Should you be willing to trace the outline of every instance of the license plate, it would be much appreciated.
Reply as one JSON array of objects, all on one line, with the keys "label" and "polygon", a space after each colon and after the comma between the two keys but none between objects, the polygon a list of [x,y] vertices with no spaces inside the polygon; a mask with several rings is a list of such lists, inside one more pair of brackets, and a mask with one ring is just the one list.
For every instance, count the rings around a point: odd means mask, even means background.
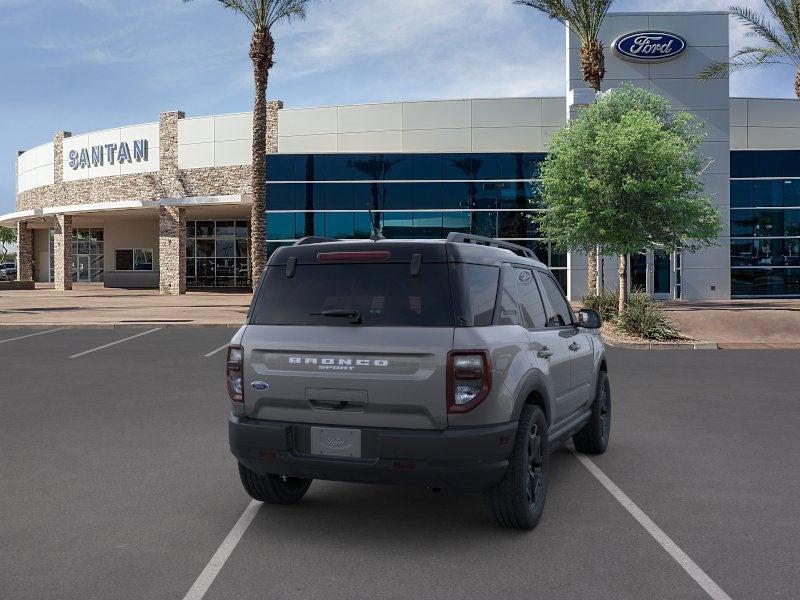
[{"label": "license plate", "polygon": [[311,454],[331,456],[350,457],[361,458],[361,431],[356,429],[327,428],[323,427],[311,427],[311,449],[310,447]]}]

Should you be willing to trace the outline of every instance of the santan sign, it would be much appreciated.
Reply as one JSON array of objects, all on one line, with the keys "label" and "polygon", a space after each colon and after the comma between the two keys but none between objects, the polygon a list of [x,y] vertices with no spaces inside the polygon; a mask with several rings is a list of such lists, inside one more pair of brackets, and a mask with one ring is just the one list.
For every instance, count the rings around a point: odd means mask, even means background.
[{"label": "santan sign", "polygon": [[147,162],[149,158],[148,145],[148,139],[133,140],[131,144],[122,140],[119,144],[111,143],[78,150],[71,150],[68,155],[68,164],[74,170],[102,166],[106,163],[110,165],[137,162]]},{"label": "santan sign", "polygon": [[616,39],[613,44],[613,50],[619,57],[629,61],[642,62],[656,62],[674,59],[685,51],[687,44],[683,38],[675,34],[655,31],[645,31],[626,34]]}]

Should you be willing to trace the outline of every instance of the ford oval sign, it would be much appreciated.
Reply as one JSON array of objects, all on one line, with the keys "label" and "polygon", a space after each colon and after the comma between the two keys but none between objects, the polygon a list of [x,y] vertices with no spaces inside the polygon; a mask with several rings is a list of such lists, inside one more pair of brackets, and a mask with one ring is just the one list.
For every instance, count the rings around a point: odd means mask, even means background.
[{"label": "ford oval sign", "polygon": [[617,55],[626,60],[638,62],[656,62],[674,59],[685,51],[687,44],[683,38],[675,34],[655,31],[644,31],[626,34],[616,39],[613,44],[613,50]]}]

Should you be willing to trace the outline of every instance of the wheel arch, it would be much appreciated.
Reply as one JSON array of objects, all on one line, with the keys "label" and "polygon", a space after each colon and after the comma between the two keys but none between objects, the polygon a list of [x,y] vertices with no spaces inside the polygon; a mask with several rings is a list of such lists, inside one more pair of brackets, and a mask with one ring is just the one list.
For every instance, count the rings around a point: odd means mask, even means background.
[{"label": "wheel arch", "polygon": [[526,379],[520,389],[514,411],[514,420],[518,419],[524,406],[530,404],[540,407],[545,417],[548,427],[552,427],[555,410],[551,393],[549,391],[542,374],[538,372],[532,372]]}]

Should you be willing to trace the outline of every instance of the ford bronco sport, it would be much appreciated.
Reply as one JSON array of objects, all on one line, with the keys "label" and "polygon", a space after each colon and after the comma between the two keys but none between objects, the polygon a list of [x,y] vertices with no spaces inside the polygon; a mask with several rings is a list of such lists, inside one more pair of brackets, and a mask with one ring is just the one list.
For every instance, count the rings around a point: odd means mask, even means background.
[{"label": "ford bronco sport", "polygon": [[408,485],[462,492],[483,492],[488,515],[501,526],[531,530],[540,520],[548,488],[548,453],[571,437],[578,452],[604,453],[610,433],[610,389],[598,313],[586,309],[574,315],[554,277],[529,249],[500,241],[455,233],[443,241],[341,241],[308,238],[274,252],[260,280],[245,324],[232,339],[227,358],[227,381],[231,404],[228,434],[244,488],[252,498],[268,503],[288,504],[300,501],[314,479]]}]

